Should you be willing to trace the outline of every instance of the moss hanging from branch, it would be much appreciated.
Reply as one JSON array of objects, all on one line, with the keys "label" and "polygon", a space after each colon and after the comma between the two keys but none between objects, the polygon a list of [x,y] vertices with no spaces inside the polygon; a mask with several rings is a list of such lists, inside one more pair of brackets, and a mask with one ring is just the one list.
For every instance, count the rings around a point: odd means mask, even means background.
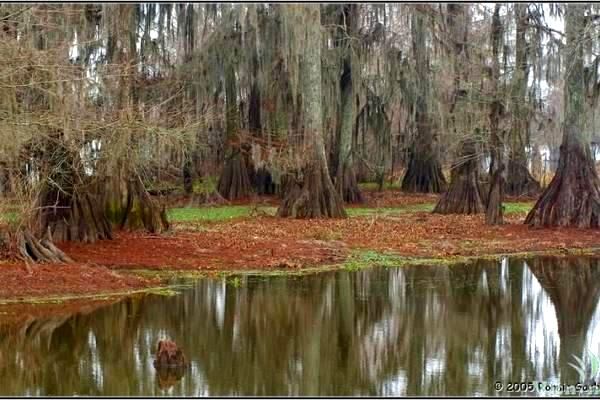
[{"label": "moss hanging from branch", "polygon": [[430,85],[430,72],[429,58],[427,54],[426,33],[424,22],[424,17],[419,11],[415,10],[412,16],[411,23],[412,47],[415,60],[416,82],[416,95],[414,109],[416,132],[413,139],[409,155],[408,166],[402,181],[402,190],[410,192],[438,193],[446,189],[446,181],[435,149],[436,137],[432,127],[432,121],[429,109],[429,104],[431,92]]},{"label": "moss hanging from branch", "polygon": [[499,54],[502,41],[503,27],[500,18],[500,4],[496,4],[492,20],[490,36],[492,47],[491,90],[492,100],[490,104],[489,116],[490,120],[490,145],[491,151],[490,182],[490,186],[487,198],[486,211],[486,223],[490,225],[497,225],[503,223],[503,209],[502,202],[504,197],[505,175],[504,152],[503,143],[500,136],[499,123],[503,109],[500,93],[500,73]]},{"label": "moss hanging from branch", "polygon": [[301,40],[304,49],[301,60],[303,99],[304,136],[305,145],[304,158],[301,173],[302,178],[287,185],[285,197],[278,210],[278,215],[282,217],[290,216],[296,218],[346,217],[343,203],[330,178],[325,149],[323,134],[321,76],[321,22],[319,5],[293,5],[301,20],[303,33]]},{"label": "moss hanging from branch", "polygon": [[239,122],[235,74],[232,63],[226,66],[227,70],[226,79],[226,99],[227,107],[226,111],[227,153],[227,157],[217,185],[219,193],[226,199],[231,200],[246,198],[252,193],[252,189],[249,177],[245,158],[241,152],[241,144],[236,143],[236,138],[239,134]]},{"label": "moss hanging from branch", "polygon": [[342,5],[339,14],[339,26],[337,32],[337,44],[341,52],[341,61],[342,71],[339,81],[339,88],[341,99],[340,115],[338,124],[339,128],[339,135],[337,153],[339,157],[336,176],[336,188],[343,200],[349,203],[359,203],[364,201],[357,180],[352,145],[352,138],[354,130],[356,107],[354,99],[355,93],[354,87],[358,85],[357,78],[359,74],[354,70],[358,68],[353,41],[356,40],[358,19],[358,4]]},{"label": "moss hanging from branch", "polygon": [[[541,185],[531,176],[527,166],[527,156],[525,150],[526,146],[529,141],[529,134],[530,104],[526,101],[527,87],[529,76],[529,68],[528,61],[535,64],[536,60],[535,56],[536,52],[532,50],[526,39],[528,13],[526,4],[515,4],[516,36],[516,66],[512,84],[512,108],[511,112],[512,120],[510,135],[510,149],[507,174],[506,194],[517,196],[538,194]],[[530,60],[527,59],[530,54]]]}]

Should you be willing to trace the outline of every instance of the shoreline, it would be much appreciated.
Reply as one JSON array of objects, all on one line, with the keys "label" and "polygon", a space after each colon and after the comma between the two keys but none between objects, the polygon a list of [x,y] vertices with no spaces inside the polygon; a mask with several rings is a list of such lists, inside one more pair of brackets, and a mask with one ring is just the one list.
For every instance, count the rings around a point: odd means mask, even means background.
[{"label": "shoreline", "polygon": [[0,304],[64,304],[78,300],[112,298],[169,289],[170,278],[225,278],[236,275],[291,276],[343,269],[352,271],[371,266],[442,265],[470,262],[479,259],[499,259],[504,256],[514,257],[600,255],[600,233],[593,229],[559,228],[532,229],[522,223],[532,203],[522,202],[507,203],[506,223],[498,226],[487,226],[482,215],[443,215],[431,213],[436,195],[409,195],[390,190],[381,193],[367,192],[368,201],[360,207],[348,207],[350,218],[322,220],[276,218],[268,208],[256,213],[257,204],[265,204],[272,209],[269,199],[259,203],[240,202],[230,206],[171,208],[172,230],[159,236],[137,231],[115,231],[114,239],[88,244],[73,242],[56,243],[75,262],[71,264],[35,264],[30,274],[22,262],[0,261]]},{"label": "shoreline", "polygon": [[[158,270],[140,268],[136,269],[124,268],[119,268],[118,274],[124,278],[141,278],[147,285],[125,290],[100,290],[83,293],[61,293],[49,287],[48,295],[34,296],[23,295],[16,297],[10,297],[0,296],[0,307],[22,306],[33,307],[44,305],[71,305],[81,302],[86,305],[92,302],[116,302],[132,296],[151,294],[169,296],[178,295],[180,291],[193,286],[193,281],[199,279],[225,279],[238,276],[297,276],[345,270],[351,272],[373,267],[400,268],[411,266],[448,266],[456,264],[467,264],[483,260],[499,260],[505,257],[521,258],[525,259],[535,257],[600,257],[600,247],[574,248],[540,250],[524,252],[510,252],[472,256],[452,256],[443,258],[411,257],[388,253],[358,252],[350,256],[342,263],[291,269],[274,268],[256,269],[242,269],[198,270],[167,268]],[[361,254],[376,254],[381,257],[379,261],[369,258],[361,259]],[[168,283],[169,279],[184,279],[190,283]],[[2,274],[0,266],[0,279]]]}]

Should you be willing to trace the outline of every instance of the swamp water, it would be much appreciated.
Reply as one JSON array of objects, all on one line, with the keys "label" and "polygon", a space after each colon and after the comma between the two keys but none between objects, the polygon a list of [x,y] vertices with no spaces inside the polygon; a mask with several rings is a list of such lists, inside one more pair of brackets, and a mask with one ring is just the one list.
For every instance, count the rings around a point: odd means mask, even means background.
[{"label": "swamp water", "polygon": [[[480,261],[469,265],[384,268],[375,267],[354,271],[334,271],[301,276],[243,276],[238,279],[202,279],[176,296],[144,295],[71,315],[49,318],[24,318],[18,323],[6,322],[7,311],[0,312],[0,395],[318,395],[496,395],[495,382],[544,381],[554,383],[577,382],[579,374],[570,365],[578,355],[585,363],[600,352],[600,260],[591,258],[560,259],[540,257],[526,260]],[[152,364],[158,339],[171,337],[182,348],[191,365],[183,373],[157,374]]]}]

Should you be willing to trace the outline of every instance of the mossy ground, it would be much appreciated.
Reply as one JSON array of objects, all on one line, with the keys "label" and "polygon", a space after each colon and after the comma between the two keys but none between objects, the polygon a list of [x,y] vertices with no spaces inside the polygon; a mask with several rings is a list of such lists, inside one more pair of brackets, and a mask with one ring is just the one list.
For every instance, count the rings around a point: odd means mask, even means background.
[{"label": "mossy ground", "polygon": [[232,206],[198,207],[191,207],[173,208],[168,211],[168,216],[170,221],[183,223],[196,222],[215,222],[231,220],[237,218],[247,217],[251,216],[252,212],[258,211],[268,215],[275,215],[276,207],[263,206],[257,207],[245,205],[234,205]]},{"label": "mossy ground", "polygon": [[[173,222],[187,223],[194,222],[220,222],[239,218],[250,217],[254,213],[261,213],[262,215],[275,216],[277,208],[272,206],[232,205],[226,206],[192,207],[171,208],[168,212],[169,219]],[[409,213],[422,212],[431,212],[435,206],[435,203],[410,204],[396,207],[347,207],[346,211],[350,217],[375,216],[385,216]],[[508,215],[527,213],[533,206],[533,202],[505,202],[505,213]]]}]

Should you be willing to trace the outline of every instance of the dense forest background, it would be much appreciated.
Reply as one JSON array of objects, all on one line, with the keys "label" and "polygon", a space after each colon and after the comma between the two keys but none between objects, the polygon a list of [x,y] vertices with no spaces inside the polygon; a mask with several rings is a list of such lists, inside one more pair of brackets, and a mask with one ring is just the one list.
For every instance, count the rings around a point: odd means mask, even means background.
[{"label": "dense forest background", "polygon": [[375,182],[380,189],[397,184],[405,192],[442,193],[434,213],[485,213],[488,224],[501,224],[504,196],[534,196],[539,199],[525,221],[532,226],[600,226],[600,186],[595,162],[600,152],[596,115],[600,90],[599,9],[598,5],[517,3],[513,4],[172,4],[0,4],[0,194],[24,216],[7,234],[17,253],[29,260],[67,260],[53,242],[71,240],[90,242],[111,237],[113,228],[143,228],[156,234],[170,228],[164,208],[169,194],[188,195],[190,204],[216,203],[269,195],[280,196],[279,217],[345,217],[344,204],[363,201],[359,182]]}]

